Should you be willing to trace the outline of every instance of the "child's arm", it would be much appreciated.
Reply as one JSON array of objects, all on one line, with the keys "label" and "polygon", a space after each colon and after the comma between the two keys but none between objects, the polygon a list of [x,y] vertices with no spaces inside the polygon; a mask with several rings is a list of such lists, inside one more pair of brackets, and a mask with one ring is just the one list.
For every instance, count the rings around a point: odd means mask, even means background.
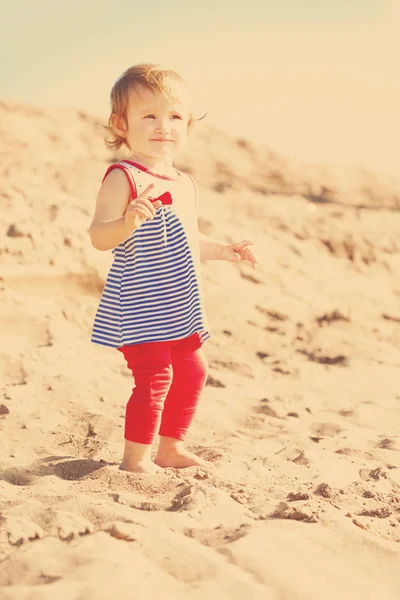
[{"label": "child's arm", "polygon": [[211,239],[201,233],[199,236],[200,244],[200,256],[201,260],[226,260],[234,262],[238,262],[242,260],[248,261],[254,270],[257,261],[253,253],[249,248],[252,244],[252,242],[245,240],[238,243],[230,244],[225,244],[219,241]]},{"label": "child's arm", "polygon": [[221,242],[208,237],[201,233],[199,234],[200,250],[200,257],[202,261],[207,260],[222,260],[222,251],[225,244]]},{"label": "child's arm", "polygon": [[92,244],[98,250],[109,250],[117,246],[128,238],[135,229],[148,219],[153,219],[156,211],[161,202],[153,203],[147,199],[147,195],[153,185],[149,186],[137,199],[130,200],[131,195],[128,181],[126,175],[119,169],[113,169],[105,179],[98,193],[94,217],[90,226],[90,236]]}]

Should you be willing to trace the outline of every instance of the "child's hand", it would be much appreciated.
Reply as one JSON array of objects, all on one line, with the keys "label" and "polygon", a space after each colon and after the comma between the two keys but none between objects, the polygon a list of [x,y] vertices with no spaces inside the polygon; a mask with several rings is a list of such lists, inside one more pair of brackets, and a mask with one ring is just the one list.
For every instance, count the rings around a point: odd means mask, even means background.
[{"label": "child's hand", "polygon": [[154,186],[154,184],[150,184],[136,199],[130,201],[125,212],[125,222],[134,230],[136,229],[146,221],[153,219],[159,206],[161,206],[162,202],[158,200],[152,203],[148,198],[149,193]]},{"label": "child's hand", "polygon": [[238,243],[231,244],[223,247],[221,254],[222,260],[226,260],[234,262],[238,262],[243,260],[248,262],[254,270],[256,267],[257,261],[253,253],[248,246],[254,245],[251,241],[245,240]]}]

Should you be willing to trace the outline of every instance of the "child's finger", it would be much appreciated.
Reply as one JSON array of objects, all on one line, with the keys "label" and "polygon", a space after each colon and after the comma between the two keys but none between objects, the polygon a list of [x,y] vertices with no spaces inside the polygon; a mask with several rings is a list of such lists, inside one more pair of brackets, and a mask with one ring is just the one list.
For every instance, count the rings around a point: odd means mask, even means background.
[{"label": "child's finger", "polygon": [[251,265],[254,269],[258,261],[257,260],[254,255],[251,251],[248,251],[248,254],[246,259]]},{"label": "child's finger", "polygon": [[234,245],[235,250],[241,252],[239,251],[243,251],[246,248],[254,243],[248,240],[244,240],[240,242],[235,244]]},{"label": "child's finger", "polygon": [[139,195],[137,199],[142,199],[147,198],[148,193],[153,189],[155,184],[153,183],[152,183]]},{"label": "child's finger", "polygon": [[156,211],[156,209],[153,204],[152,202],[147,199],[140,196],[139,197],[131,201],[129,206],[130,210],[137,210],[140,208],[146,212],[148,213],[151,218],[155,215]]},{"label": "child's finger", "polygon": [[154,215],[156,211],[156,209],[153,202],[149,199],[142,199],[141,201]]},{"label": "child's finger", "polygon": [[146,209],[142,205],[142,207],[139,206],[135,208],[135,212],[136,216],[140,218],[143,222],[147,220],[151,220],[153,219],[153,215]]},{"label": "child's finger", "polygon": [[155,207],[154,203],[149,200],[145,198],[140,198],[140,197],[134,201],[133,202],[134,206],[136,206],[141,205],[146,207],[150,212],[150,213],[154,216],[158,207]]},{"label": "child's finger", "polygon": [[153,211],[148,208],[144,203],[135,201],[130,204],[129,210],[133,212],[133,211],[140,215],[145,217],[147,219],[153,219],[154,215]]},{"label": "child's finger", "polygon": [[250,263],[250,264],[254,269],[257,262],[257,261],[253,253],[250,249],[251,248],[247,247],[243,249],[241,254],[242,260],[244,260]]}]

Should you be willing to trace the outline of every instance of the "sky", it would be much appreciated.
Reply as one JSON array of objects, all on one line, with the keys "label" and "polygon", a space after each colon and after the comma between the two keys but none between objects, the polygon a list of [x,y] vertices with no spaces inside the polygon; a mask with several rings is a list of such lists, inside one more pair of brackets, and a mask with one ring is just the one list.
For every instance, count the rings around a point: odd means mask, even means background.
[{"label": "sky", "polygon": [[400,138],[400,0],[247,0],[242,2],[230,0],[150,0],[0,0],[0,97],[41,105],[79,108],[107,118],[109,92],[115,80],[128,67],[139,62],[155,62],[177,70],[185,77],[193,90],[199,114],[208,111],[207,122],[237,136],[260,142],[277,151],[310,161],[359,164],[399,174]]}]

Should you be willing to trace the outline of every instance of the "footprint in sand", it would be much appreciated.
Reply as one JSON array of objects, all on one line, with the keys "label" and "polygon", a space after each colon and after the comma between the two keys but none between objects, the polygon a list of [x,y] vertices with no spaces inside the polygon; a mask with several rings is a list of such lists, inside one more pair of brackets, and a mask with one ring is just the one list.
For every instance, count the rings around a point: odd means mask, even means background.
[{"label": "footprint in sand", "polygon": [[[212,517],[212,520],[217,520],[221,523],[221,515],[226,515],[230,514],[232,516],[240,514],[244,520],[242,503],[233,497],[234,493],[229,493],[223,489],[212,487],[207,487],[201,484],[187,484],[173,499],[166,511],[173,512],[189,511],[192,515],[197,514],[203,523],[207,518],[207,514]],[[224,482],[219,481],[218,485],[224,485]],[[241,499],[243,495],[239,494]]]},{"label": "footprint in sand", "polygon": [[397,439],[391,438],[385,438],[378,442],[376,446],[378,448],[380,448],[395,451],[399,451],[400,449],[400,445]]},{"label": "footprint in sand", "polygon": [[10,468],[0,472],[0,479],[6,481],[12,485],[21,486],[27,486],[34,482],[37,478],[35,475],[31,474],[28,470],[20,468]]},{"label": "footprint in sand", "polygon": [[358,513],[357,514],[357,515],[362,516],[366,516],[376,518],[385,518],[389,517],[392,513],[392,512],[389,507],[385,506],[384,507],[380,507],[375,509],[365,509]]},{"label": "footprint in sand", "polygon": [[188,528],[184,530],[184,534],[188,537],[195,539],[204,545],[218,550],[231,543],[243,537],[252,531],[252,524],[245,523],[235,528],[223,526],[221,525],[212,529],[198,529]]},{"label": "footprint in sand", "polygon": [[0,539],[5,535],[10,545],[19,546],[26,543],[44,537],[44,532],[42,528],[32,521],[21,517],[7,516],[1,524],[1,534]]},{"label": "footprint in sand", "polygon": [[185,510],[200,509],[204,507],[207,503],[207,489],[201,486],[186,485],[173,499],[167,510],[172,512]]},{"label": "footprint in sand", "polygon": [[321,423],[314,423],[311,427],[311,433],[316,437],[324,438],[325,437],[334,437],[342,431],[342,428],[334,423],[330,423],[323,422]]},{"label": "footprint in sand", "polygon": [[225,388],[226,386],[220,380],[216,378],[209,374],[206,382],[206,386],[209,386],[219,388]]},{"label": "footprint in sand", "polygon": [[92,523],[80,515],[75,513],[58,510],[54,516],[54,522],[60,539],[64,541],[69,541],[73,539],[93,532],[94,531],[94,527]]},{"label": "footprint in sand", "polygon": [[274,512],[269,516],[273,518],[284,519],[296,520],[305,522],[310,523],[317,523],[319,518],[318,514],[314,512],[308,507],[303,507],[300,509],[294,506],[291,506],[284,502],[281,502],[276,508]]},{"label": "footprint in sand", "polygon": [[137,539],[137,525],[133,523],[130,523],[118,521],[114,521],[114,522],[107,524],[103,527],[103,530],[108,532],[111,536],[117,539],[127,541],[133,541]]},{"label": "footprint in sand", "polygon": [[360,478],[364,481],[377,481],[381,479],[388,479],[388,475],[386,471],[380,467],[371,470],[367,469],[361,469],[359,472]]},{"label": "footprint in sand", "polygon": [[203,448],[199,450],[195,450],[195,455],[205,460],[210,462],[214,462],[222,458],[223,454],[222,452],[214,448]]},{"label": "footprint in sand", "polygon": [[0,364],[2,367],[0,370],[0,379],[3,383],[3,385],[12,385],[10,386],[26,385],[28,381],[28,375],[24,367],[23,361],[9,356],[10,355],[0,354]]},{"label": "footprint in sand", "polygon": [[318,349],[316,352],[305,349],[296,349],[296,352],[305,355],[309,361],[314,362],[325,365],[332,365],[349,366],[349,358],[344,355],[340,355],[330,356],[321,354]]},{"label": "footprint in sand", "polygon": [[277,413],[274,408],[270,405],[270,402],[268,398],[264,398],[260,401],[259,405],[257,405],[253,407],[253,411],[259,414],[263,414],[272,417],[279,418]]}]

